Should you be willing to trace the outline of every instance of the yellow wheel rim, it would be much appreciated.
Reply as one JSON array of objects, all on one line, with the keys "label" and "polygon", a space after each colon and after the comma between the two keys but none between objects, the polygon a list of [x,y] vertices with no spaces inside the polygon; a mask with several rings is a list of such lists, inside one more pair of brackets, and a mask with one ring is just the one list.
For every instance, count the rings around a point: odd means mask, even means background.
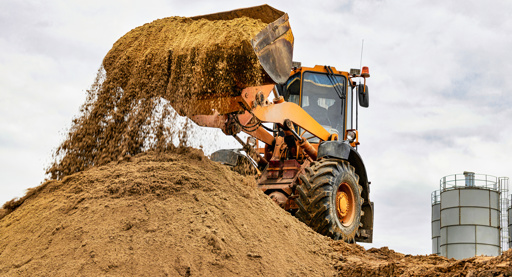
[{"label": "yellow wheel rim", "polygon": [[341,183],[336,194],[336,209],[339,220],[343,226],[347,226],[351,225],[354,219],[355,215],[355,199],[354,194],[349,184],[344,182],[345,183]]}]

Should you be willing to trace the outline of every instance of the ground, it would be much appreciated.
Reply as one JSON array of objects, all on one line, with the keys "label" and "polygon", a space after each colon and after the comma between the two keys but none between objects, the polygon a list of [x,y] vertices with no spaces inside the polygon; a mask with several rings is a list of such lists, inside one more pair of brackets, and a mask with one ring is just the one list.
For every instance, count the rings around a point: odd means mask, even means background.
[{"label": "ground", "polygon": [[332,240],[318,234],[276,205],[265,195],[257,189],[253,177],[240,175],[223,165],[210,161],[200,150],[182,147],[159,153],[145,153],[73,174],[60,181],[49,181],[29,191],[25,197],[6,203],[1,211],[0,228],[0,276],[49,275],[53,276],[92,275],[124,276],[128,275],[149,276],[380,276],[507,276],[512,274],[512,252],[508,251],[498,257],[477,257],[459,261],[434,255],[414,256],[397,253],[387,248],[365,250],[362,246]]}]

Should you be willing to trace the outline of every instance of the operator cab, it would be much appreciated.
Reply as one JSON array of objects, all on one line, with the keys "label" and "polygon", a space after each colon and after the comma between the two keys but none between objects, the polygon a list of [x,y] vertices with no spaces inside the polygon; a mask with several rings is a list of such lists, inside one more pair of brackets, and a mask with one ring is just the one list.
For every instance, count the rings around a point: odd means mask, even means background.
[{"label": "operator cab", "polygon": [[[347,92],[347,80],[346,76],[339,74],[328,74],[330,73],[311,70],[301,70],[290,77],[280,90],[286,101],[295,103],[300,106],[330,133],[337,133],[342,140],[346,128],[345,123],[345,111],[348,116],[347,121],[351,123],[352,110],[351,112],[352,105],[345,106],[345,98],[348,98],[346,103],[352,103],[352,94]],[[306,132],[303,136],[311,142],[319,142],[319,139]],[[300,128],[300,133],[305,132]]]}]

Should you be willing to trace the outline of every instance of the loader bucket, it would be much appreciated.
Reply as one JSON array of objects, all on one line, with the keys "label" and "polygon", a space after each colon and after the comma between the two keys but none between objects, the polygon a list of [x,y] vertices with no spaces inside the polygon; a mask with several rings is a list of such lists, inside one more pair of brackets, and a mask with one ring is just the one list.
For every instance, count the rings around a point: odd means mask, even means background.
[{"label": "loader bucket", "polygon": [[277,20],[271,23],[251,40],[252,45],[261,65],[274,82],[281,84],[285,83],[289,76],[292,67],[293,45],[294,40],[288,19],[288,15],[284,14]]},{"label": "loader bucket", "polygon": [[273,81],[279,84],[283,83],[288,79],[291,69],[292,64],[293,46],[294,39],[289,23],[287,14],[268,5],[262,5],[253,7],[245,8],[224,12],[192,17],[191,19],[226,20],[230,20],[241,17],[248,17],[260,20],[269,25],[255,36],[251,41],[252,46],[259,61],[263,68]]}]

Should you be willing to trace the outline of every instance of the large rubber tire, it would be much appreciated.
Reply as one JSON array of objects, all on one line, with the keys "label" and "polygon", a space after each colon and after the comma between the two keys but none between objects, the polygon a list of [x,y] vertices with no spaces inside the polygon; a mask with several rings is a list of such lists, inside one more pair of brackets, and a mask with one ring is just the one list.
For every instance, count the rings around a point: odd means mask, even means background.
[{"label": "large rubber tire", "polygon": [[326,158],[312,163],[299,178],[299,184],[296,189],[299,196],[296,201],[299,207],[296,216],[318,233],[328,236],[336,240],[343,240],[349,242],[355,242],[355,237],[360,226],[362,199],[361,194],[362,188],[359,184],[359,178],[354,169],[347,161]]}]

